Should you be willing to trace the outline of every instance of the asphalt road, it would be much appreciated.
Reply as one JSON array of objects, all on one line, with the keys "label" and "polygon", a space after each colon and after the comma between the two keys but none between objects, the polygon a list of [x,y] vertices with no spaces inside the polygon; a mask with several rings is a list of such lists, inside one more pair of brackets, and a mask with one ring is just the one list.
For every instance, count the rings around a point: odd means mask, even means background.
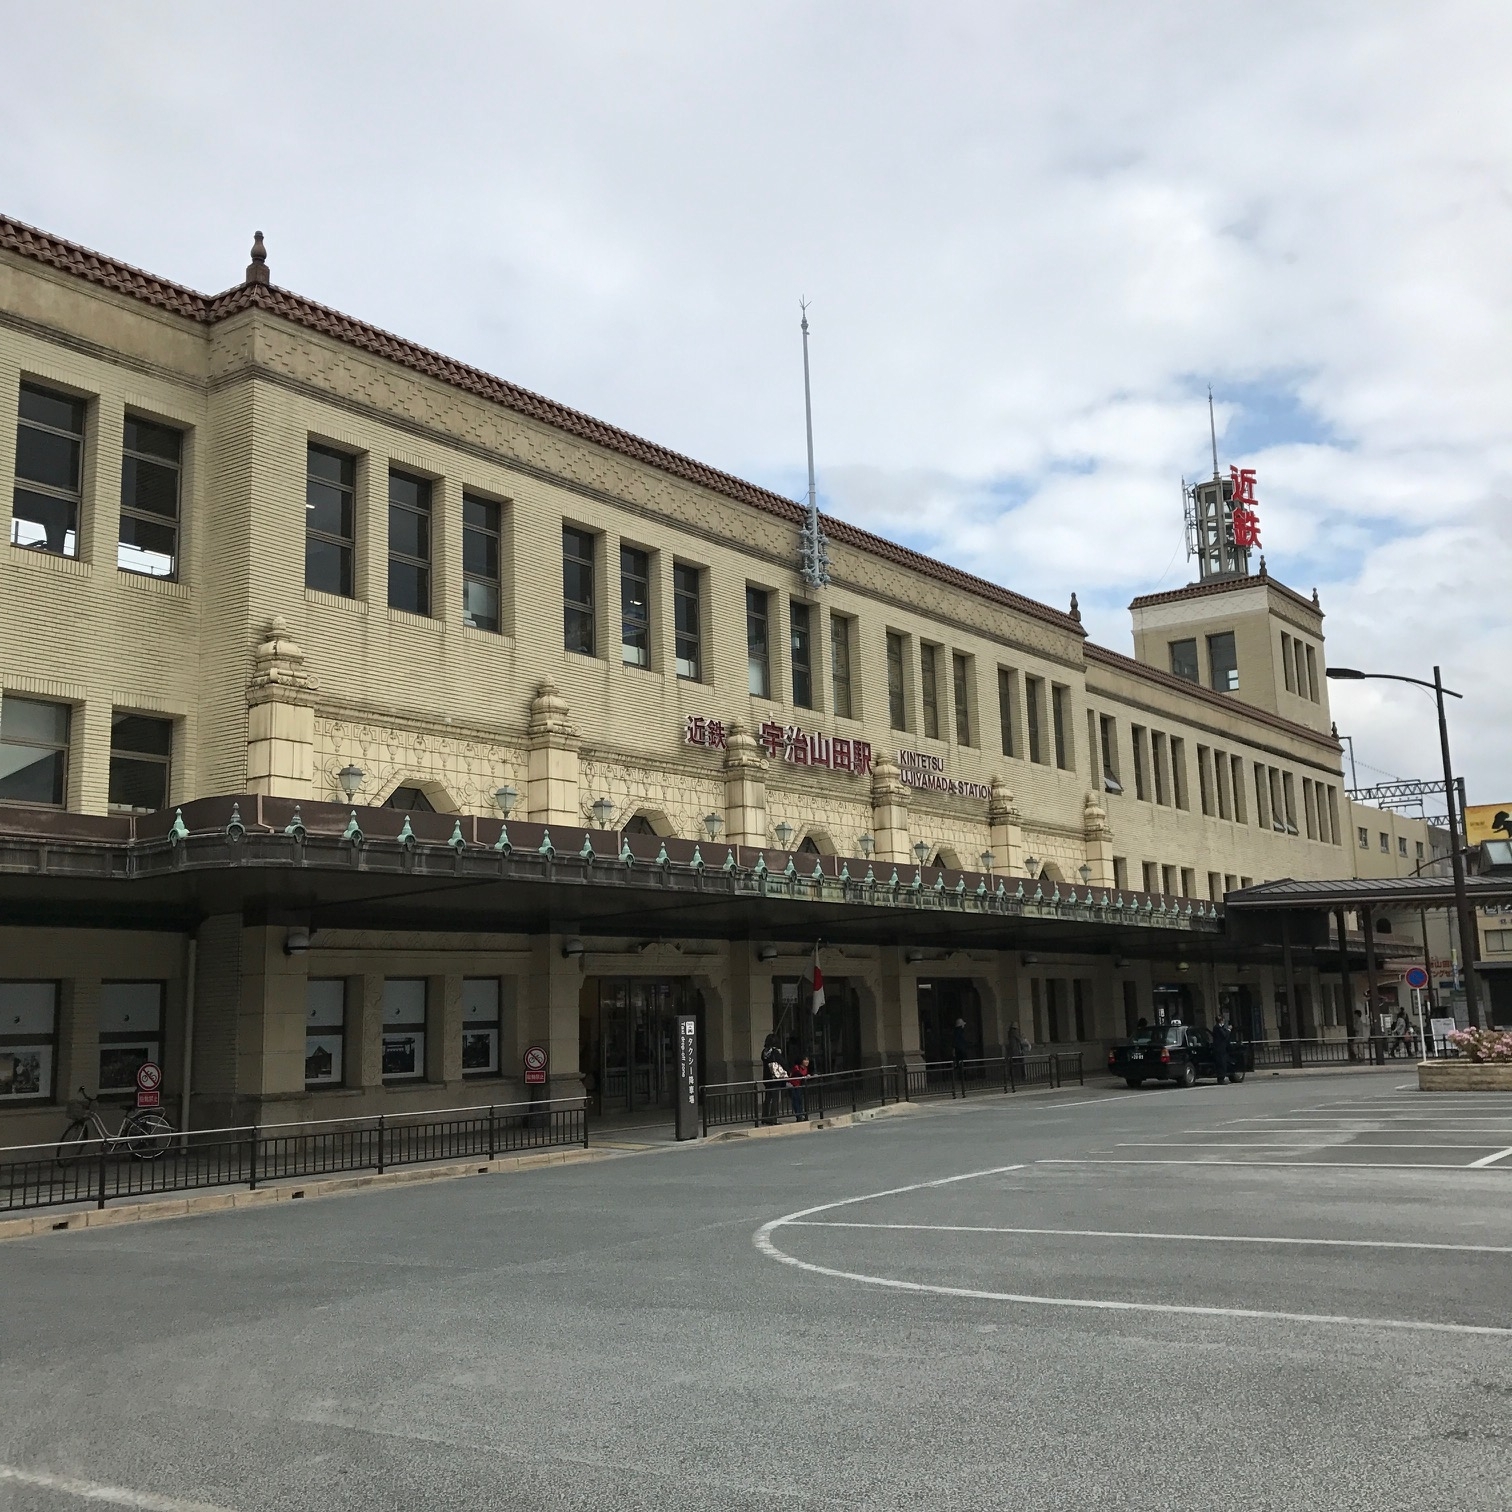
[{"label": "asphalt road", "polygon": [[1252,1080],[1237,1088],[1098,1089],[975,1101],[817,1135],[665,1149],[579,1166],[467,1179],[127,1228],[85,1230],[0,1245],[0,1508],[286,1509],[1063,1508],[1507,1509],[1512,1489],[1512,1100],[1399,1092],[1404,1070]]}]

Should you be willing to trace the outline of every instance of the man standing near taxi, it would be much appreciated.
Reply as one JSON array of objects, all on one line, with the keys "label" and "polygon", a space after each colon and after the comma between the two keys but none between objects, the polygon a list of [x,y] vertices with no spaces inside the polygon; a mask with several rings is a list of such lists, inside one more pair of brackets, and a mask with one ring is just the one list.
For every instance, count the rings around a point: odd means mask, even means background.
[{"label": "man standing near taxi", "polygon": [[1231,1033],[1226,1021],[1220,1018],[1215,1025],[1212,1034],[1213,1053],[1217,1083],[1221,1085],[1226,1081],[1232,1082],[1229,1066],[1229,1055],[1232,1039]]}]

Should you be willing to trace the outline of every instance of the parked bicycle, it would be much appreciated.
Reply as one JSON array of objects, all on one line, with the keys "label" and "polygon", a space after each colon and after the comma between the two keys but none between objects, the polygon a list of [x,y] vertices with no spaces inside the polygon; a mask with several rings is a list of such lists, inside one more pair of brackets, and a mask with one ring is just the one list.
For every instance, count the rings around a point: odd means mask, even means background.
[{"label": "parked bicycle", "polygon": [[80,1086],[78,1099],[69,1102],[67,1110],[71,1120],[57,1148],[56,1157],[59,1162],[75,1161],[95,1152],[94,1145],[108,1155],[123,1153],[137,1160],[157,1159],[168,1150],[175,1132],[172,1123],[161,1110],[152,1108],[130,1110],[125,1115],[118,1130],[113,1134],[107,1129],[97,1109],[97,1099],[89,1097],[84,1088]]}]

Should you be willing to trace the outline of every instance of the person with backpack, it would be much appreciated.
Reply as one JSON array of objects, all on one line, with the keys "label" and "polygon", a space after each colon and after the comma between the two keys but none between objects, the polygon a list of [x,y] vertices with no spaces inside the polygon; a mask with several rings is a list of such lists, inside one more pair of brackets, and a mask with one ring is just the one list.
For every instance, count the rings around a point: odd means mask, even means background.
[{"label": "person with backpack", "polygon": [[775,1033],[767,1035],[761,1057],[763,1070],[763,1093],[761,1123],[774,1124],[779,1121],[781,1090],[788,1080],[788,1073],[783,1063],[777,1035]]},{"label": "person with backpack", "polygon": [[810,1057],[803,1054],[789,1070],[789,1093],[795,1121],[808,1121],[805,1110],[804,1083],[811,1074]]}]

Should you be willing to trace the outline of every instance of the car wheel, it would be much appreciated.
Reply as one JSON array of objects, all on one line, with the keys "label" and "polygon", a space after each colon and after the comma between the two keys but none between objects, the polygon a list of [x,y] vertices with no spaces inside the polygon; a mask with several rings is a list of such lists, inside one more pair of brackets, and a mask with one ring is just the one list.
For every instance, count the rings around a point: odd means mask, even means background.
[{"label": "car wheel", "polygon": [[1132,1089],[1136,1089],[1142,1086],[1144,1078],[1126,1077],[1126,1085]]},{"label": "car wheel", "polygon": [[1189,1088],[1195,1083],[1196,1077],[1195,1067],[1188,1063],[1181,1067],[1175,1083],[1182,1088]]}]

